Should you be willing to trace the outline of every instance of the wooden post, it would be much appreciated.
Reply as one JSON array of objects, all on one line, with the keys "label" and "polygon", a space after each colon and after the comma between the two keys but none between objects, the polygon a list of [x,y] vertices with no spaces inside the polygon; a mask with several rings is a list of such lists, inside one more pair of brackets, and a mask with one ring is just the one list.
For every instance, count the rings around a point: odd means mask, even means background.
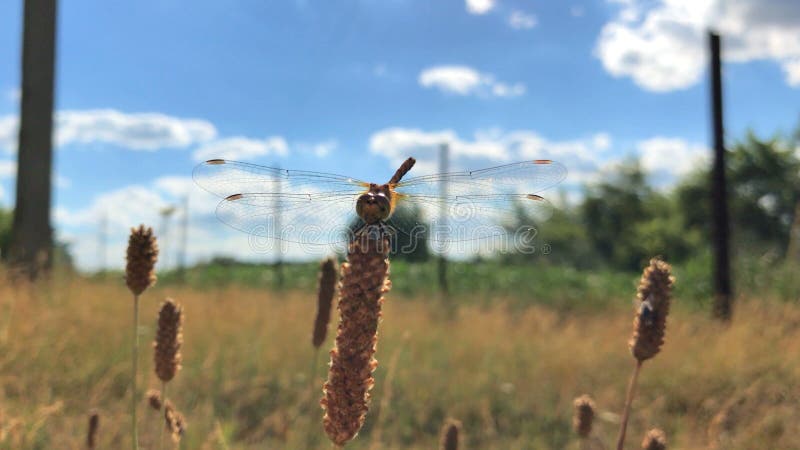
[{"label": "wooden post", "polygon": [[282,180],[280,175],[278,174],[275,179],[276,181],[275,189],[276,193],[275,200],[274,235],[273,241],[275,245],[275,259],[274,268],[276,276],[276,285],[278,289],[283,289],[285,281],[284,273],[282,247],[283,241],[278,237],[281,235],[282,219],[282,205],[280,203],[280,199],[282,192]]},{"label": "wooden post", "polygon": [[178,277],[181,282],[185,282],[187,260],[188,238],[189,216],[190,212],[189,201],[189,195],[187,194],[183,199],[182,213],[183,212],[181,227],[181,237],[178,258]]},{"label": "wooden post", "polygon": [[25,0],[22,45],[22,80],[17,177],[16,182],[16,198],[11,239],[9,246],[9,259],[12,265],[31,279],[36,278],[40,271],[49,269],[52,262],[53,240],[50,220],[52,171],[52,141],[55,77],[56,0]]},{"label": "wooden post", "polygon": [[720,36],[710,31],[709,36],[711,56],[711,95],[713,126],[714,159],[711,175],[711,193],[712,233],[714,256],[713,268],[714,284],[714,293],[713,316],[719,319],[726,321],[730,320],[732,315],[732,292],[730,268],[729,239],[730,241],[725,166],[725,159],[723,115]]},{"label": "wooden post", "polygon": [[[449,292],[447,280],[447,261],[443,246],[438,259],[438,279],[440,292],[446,297]],[[446,181],[440,181],[440,194],[442,201],[440,207],[439,227],[447,227],[447,212],[448,205],[444,200],[447,196],[448,188]],[[448,144],[442,144],[440,148],[439,161],[439,172],[444,173],[448,172],[449,162],[449,149]]]}]

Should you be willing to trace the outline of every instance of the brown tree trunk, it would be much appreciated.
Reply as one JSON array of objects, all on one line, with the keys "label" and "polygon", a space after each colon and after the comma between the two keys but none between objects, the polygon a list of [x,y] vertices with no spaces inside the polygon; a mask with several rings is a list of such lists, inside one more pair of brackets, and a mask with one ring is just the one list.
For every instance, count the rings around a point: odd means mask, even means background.
[{"label": "brown tree trunk", "polygon": [[16,185],[16,199],[12,233],[9,248],[9,260],[16,269],[30,278],[36,278],[42,270],[49,268],[52,258],[52,230],[50,222],[54,88],[56,19],[56,0],[26,0],[24,7],[23,43],[22,56],[22,89]]}]

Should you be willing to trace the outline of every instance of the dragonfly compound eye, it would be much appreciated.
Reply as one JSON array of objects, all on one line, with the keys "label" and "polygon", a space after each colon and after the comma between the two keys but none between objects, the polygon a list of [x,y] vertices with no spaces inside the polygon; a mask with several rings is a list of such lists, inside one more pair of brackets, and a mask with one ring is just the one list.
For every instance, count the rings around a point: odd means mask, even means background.
[{"label": "dragonfly compound eye", "polygon": [[386,196],[381,193],[366,192],[359,197],[357,201],[356,208],[357,213],[361,219],[365,221],[368,224],[372,224],[387,219],[390,212],[390,201]]}]

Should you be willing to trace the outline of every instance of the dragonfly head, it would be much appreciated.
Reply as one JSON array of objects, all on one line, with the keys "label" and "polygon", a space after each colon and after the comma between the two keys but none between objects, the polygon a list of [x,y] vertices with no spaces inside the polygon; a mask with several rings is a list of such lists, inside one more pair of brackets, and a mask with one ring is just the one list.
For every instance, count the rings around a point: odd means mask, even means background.
[{"label": "dragonfly head", "polygon": [[373,224],[387,219],[391,214],[391,192],[388,184],[384,185],[371,184],[369,191],[359,196],[356,205],[356,211],[359,217],[368,224]]}]

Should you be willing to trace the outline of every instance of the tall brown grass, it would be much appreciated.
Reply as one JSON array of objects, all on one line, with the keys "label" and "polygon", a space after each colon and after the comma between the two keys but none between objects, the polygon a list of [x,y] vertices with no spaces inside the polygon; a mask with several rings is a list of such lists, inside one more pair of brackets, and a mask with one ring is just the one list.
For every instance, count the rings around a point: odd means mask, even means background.
[{"label": "tall brown grass", "polygon": [[635,360],[634,370],[628,386],[617,443],[617,450],[623,450],[631,405],[635,396],[638,378],[643,362],[654,357],[663,345],[666,326],[666,320],[670,310],[671,294],[672,287],[675,279],[671,274],[671,265],[655,257],[644,270],[637,291],[637,297],[639,304],[633,323],[633,333],[628,345]]},{"label": "tall brown grass", "polygon": [[[620,404],[619,380],[628,376],[631,357],[619,348],[620,336],[630,332],[629,299],[618,298],[619,307],[601,311],[561,311],[535,305],[515,310],[500,298],[486,305],[465,305],[450,324],[443,326],[427,298],[396,295],[385,305],[381,331],[381,354],[392,355],[408,333],[394,377],[391,414],[382,427],[385,450],[429,450],[439,445],[439,426],[448,414],[463,420],[471,449],[568,448],[573,438],[570,432],[574,393],[591,392],[598,407],[591,435],[610,444],[616,437],[618,418],[602,406]],[[726,412],[721,448],[728,450],[800,449],[800,391],[794,381],[800,372],[800,307],[795,303],[766,298],[741,298],[737,315],[729,326],[721,326],[702,312],[676,300],[670,313],[668,342],[641,380],[642,384],[629,423],[638,449],[643,432],[656,423],[667,432],[671,448],[698,450],[707,448],[707,428],[718,413]],[[127,291],[118,281],[93,281],[77,278],[60,278],[52,295],[24,295],[0,283],[0,317],[10,339],[0,341],[0,424],[0,448],[86,448],[87,408],[96,407],[102,414],[97,449],[131,448],[129,408],[130,335],[118,332],[130,326],[129,303],[107,301],[123,297]],[[193,350],[184,354],[178,383],[170,383],[171,396],[181,399],[181,412],[192,421],[181,439],[182,448],[206,450],[228,447],[242,450],[269,449],[306,450],[305,428],[284,430],[279,419],[308,400],[305,395],[308,354],[297,349],[308,345],[314,290],[273,292],[236,286],[206,290],[159,284],[140,299],[142,311],[156,311],[166,295],[191,301],[191,319],[184,324]],[[366,450],[375,423],[368,417],[361,439],[348,443],[348,450]],[[142,359],[140,368],[151,384],[157,382],[152,358]],[[155,334],[154,320],[142,321],[141,338],[149,342]],[[488,409],[497,434],[489,438],[483,410]],[[374,374],[380,387],[386,382],[384,369]],[[382,401],[383,389],[374,389],[373,403]],[[318,440],[312,448],[330,449]]]},{"label": "tall brown grass", "polygon": [[[181,349],[183,342],[182,328],[184,316],[182,307],[172,299],[168,298],[162,304],[158,315],[156,336],[153,343],[154,353],[154,367],[156,375],[161,382],[161,390],[160,395],[164,404],[168,401],[167,394],[167,385],[175,376],[180,369],[182,360]],[[163,442],[163,436],[159,436],[159,448]],[[171,422],[167,418],[168,426]],[[164,427],[161,428],[163,434]]]},{"label": "tall brown grass", "polygon": [[131,229],[126,255],[126,271],[125,278],[127,286],[134,296],[133,309],[132,365],[131,372],[131,399],[132,446],[134,450],[138,450],[138,436],[137,407],[139,399],[137,388],[138,356],[139,301],[139,297],[145,290],[157,282],[154,268],[158,258],[158,246],[152,229],[141,226]]},{"label": "tall brown grass", "polygon": [[460,421],[453,419],[447,419],[440,433],[440,450],[459,450],[459,444],[462,439],[463,441],[462,430],[462,424]]},{"label": "tall brown grass", "polygon": [[573,404],[574,409],[572,425],[575,432],[581,439],[581,446],[585,447],[584,441],[590,436],[594,419],[596,407],[592,398],[588,395],[582,395],[574,400]]},{"label": "tall brown grass", "polygon": [[89,416],[88,428],[87,433],[87,448],[90,450],[95,450],[97,442],[97,436],[99,428],[99,413],[96,411],[92,411]]},{"label": "tall brown grass", "polygon": [[328,379],[324,385],[324,394],[321,405],[325,411],[323,419],[324,429],[331,441],[340,446],[355,437],[363,424],[369,407],[370,391],[375,383],[372,373],[378,365],[374,357],[377,341],[377,330],[383,302],[383,294],[389,290],[390,285],[388,280],[389,262],[388,258],[389,238],[378,226],[367,225],[349,245],[348,260],[342,266],[342,280],[338,307],[340,317],[335,346],[330,352],[331,358]]},{"label": "tall brown grass", "polygon": [[317,349],[323,344],[326,338],[331,314],[332,305],[338,280],[337,262],[333,256],[323,261],[320,266],[317,299],[317,308],[312,335],[312,345]]},{"label": "tall brown grass", "polygon": [[642,442],[642,450],[667,450],[667,439],[665,434],[663,430],[657,429],[651,429],[646,433]]}]

